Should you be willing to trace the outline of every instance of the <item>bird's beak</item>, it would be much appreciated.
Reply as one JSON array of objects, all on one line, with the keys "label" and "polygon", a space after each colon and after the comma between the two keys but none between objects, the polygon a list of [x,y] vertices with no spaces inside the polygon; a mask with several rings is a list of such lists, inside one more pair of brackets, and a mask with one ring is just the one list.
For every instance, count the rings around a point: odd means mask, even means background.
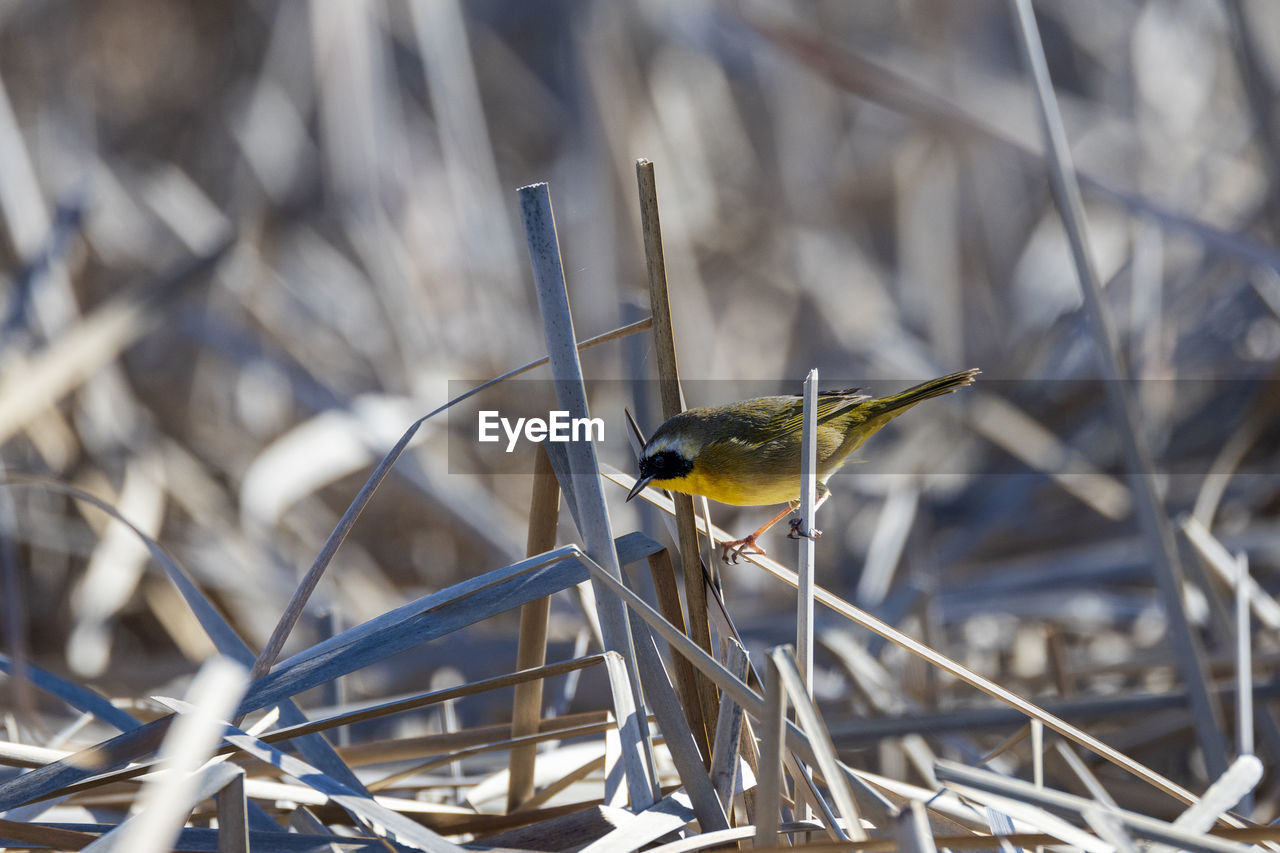
[{"label": "bird's beak", "polygon": [[626,500],[628,502],[641,493],[644,489],[654,478],[653,476],[649,476],[638,479],[628,494]]}]

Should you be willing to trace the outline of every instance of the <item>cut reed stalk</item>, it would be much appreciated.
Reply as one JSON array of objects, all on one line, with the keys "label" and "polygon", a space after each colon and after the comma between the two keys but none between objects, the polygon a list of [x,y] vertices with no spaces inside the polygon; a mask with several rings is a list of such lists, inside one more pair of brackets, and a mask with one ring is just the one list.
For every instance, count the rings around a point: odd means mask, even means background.
[{"label": "cut reed stalk", "polygon": [[[645,252],[663,418],[668,419],[684,410],[663,250],[654,164],[641,158],[636,164],[640,211]],[[677,541],[682,563],[689,636],[709,655],[713,655],[706,591],[709,580],[700,554],[692,497],[675,493]],[[717,717],[718,699],[714,686],[701,676],[697,680],[703,726],[694,733],[708,767],[710,763],[712,734],[706,727]]]}]

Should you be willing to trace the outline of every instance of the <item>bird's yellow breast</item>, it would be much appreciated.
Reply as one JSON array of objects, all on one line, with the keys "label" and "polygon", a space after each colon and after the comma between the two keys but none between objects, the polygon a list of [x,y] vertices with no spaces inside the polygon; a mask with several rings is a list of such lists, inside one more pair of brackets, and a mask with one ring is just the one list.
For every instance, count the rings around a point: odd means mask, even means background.
[{"label": "bird's yellow breast", "polygon": [[663,489],[693,495],[703,495],[714,501],[731,505],[748,506],[779,504],[799,499],[799,473],[784,477],[763,475],[742,477],[726,476],[710,471],[695,470],[683,477],[663,480],[655,479],[650,485]]},{"label": "bird's yellow breast", "polygon": [[[685,476],[652,480],[652,486],[687,494],[702,495],[721,503],[743,506],[773,505],[800,500],[800,435],[790,433],[762,445],[754,445],[735,439],[704,444],[693,454],[688,447],[679,448],[692,460],[692,468]],[[846,424],[838,421],[821,425],[817,432],[818,480],[824,485],[829,477],[844,464],[850,454],[861,442],[861,435],[846,435]]]}]

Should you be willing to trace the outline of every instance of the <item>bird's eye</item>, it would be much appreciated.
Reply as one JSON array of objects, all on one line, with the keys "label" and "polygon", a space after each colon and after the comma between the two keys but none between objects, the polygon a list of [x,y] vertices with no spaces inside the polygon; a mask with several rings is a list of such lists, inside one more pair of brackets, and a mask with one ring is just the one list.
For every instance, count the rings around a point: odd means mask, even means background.
[{"label": "bird's eye", "polygon": [[666,465],[666,460],[664,456],[657,456],[652,460],[652,465],[655,469],[660,470],[664,469]]}]

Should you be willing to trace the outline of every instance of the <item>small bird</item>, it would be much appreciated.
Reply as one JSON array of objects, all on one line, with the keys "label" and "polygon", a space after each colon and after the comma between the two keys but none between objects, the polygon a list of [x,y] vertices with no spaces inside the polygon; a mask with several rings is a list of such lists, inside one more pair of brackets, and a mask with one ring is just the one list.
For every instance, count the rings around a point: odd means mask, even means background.
[{"label": "small bird", "polygon": [[[681,493],[704,496],[721,503],[743,506],[789,504],[778,515],[744,539],[723,543],[722,560],[735,563],[743,553],[766,553],[755,542],[763,533],[799,506],[803,404],[801,396],[771,396],[684,411],[663,423],[646,444],[639,463],[640,476],[627,497],[628,502],[649,485]],[[830,495],[826,482],[864,441],[899,414],[918,403],[971,384],[980,371],[975,368],[934,379],[891,396],[876,398],[857,393],[858,389],[819,393],[816,403],[818,506]],[[820,534],[800,530],[799,520],[793,521],[791,537]]]}]

